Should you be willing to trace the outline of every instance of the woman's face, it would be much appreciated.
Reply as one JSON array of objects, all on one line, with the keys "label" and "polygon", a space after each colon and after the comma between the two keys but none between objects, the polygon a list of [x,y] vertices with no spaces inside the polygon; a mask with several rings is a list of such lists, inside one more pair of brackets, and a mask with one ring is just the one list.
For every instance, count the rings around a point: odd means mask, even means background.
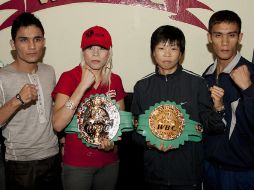
[{"label": "woman's face", "polygon": [[109,50],[102,47],[101,46],[93,45],[83,50],[83,55],[86,65],[92,69],[93,70],[101,70],[105,64],[106,64],[109,57]]},{"label": "woman's face", "polygon": [[160,73],[163,75],[171,74],[175,72],[177,68],[179,60],[180,60],[182,53],[181,55],[180,49],[177,45],[176,43],[165,42],[161,42],[156,45],[154,50],[153,55],[155,61],[158,66]]}]

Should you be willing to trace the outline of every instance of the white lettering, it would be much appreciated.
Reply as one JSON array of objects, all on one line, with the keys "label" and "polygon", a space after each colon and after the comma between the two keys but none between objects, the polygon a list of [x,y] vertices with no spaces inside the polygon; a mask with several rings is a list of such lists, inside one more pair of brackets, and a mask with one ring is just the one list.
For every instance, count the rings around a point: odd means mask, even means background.
[{"label": "white lettering", "polygon": [[[39,0],[41,4],[49,3],[48,2],[49,0]],[[57,1],[55,0],[50,0],[53,1]]]}]

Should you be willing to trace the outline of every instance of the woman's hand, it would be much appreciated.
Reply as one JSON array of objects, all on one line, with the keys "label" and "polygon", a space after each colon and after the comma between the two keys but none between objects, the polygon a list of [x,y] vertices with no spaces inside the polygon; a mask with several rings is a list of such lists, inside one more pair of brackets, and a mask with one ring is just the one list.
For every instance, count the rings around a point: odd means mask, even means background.
[{"label": "woman's hand", "polygon": [[96,77],[92,70],[86,66],[83,66],[82,69],[82,75],[81,79],[82,87],[83,85],[85,89],[87,89],[91,87],[95,82],[96,81]]},{"label": "woman's hand", "polygon": [[109,140],[108,138],[101,138],[100,141],[100,146],[99,144],[98,149],[102,149],[103,150],[108,151],[114,148],[114,142]]},{"label": "woman's hand", "polygon": [[150,149],[152,149],[153,148],[163,152],[167,152],[167,151],[175,149],[175,148],[171,146],[165,147],[163,143],[159,146],[161,147],[155,147],[157,146],[153,145],[148,141],[147,143],[147,147]]}]

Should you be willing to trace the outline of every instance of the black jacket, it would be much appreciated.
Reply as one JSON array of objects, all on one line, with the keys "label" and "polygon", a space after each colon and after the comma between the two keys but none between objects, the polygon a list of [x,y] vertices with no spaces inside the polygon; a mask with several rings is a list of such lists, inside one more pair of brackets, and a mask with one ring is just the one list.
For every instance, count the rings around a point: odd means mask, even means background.
[{"label": "black jacket", "polygon": [[[186,70],[179,64],[175,73],[166,76],[160,75],[158,71],[147,76],[143,79],[137,82],[134,88],[134,95],[131,110],[135,117],[143,113],[156,103],[160,103],[162,101],[173,101],[182,106],[190,116],[190,119],[202,124],[205,130],[223,130],[223,124],[220,117],[212,109],[212,104],[207,85],[204,79],[196,74]],[[154,183],[169,185],[187,185],[200,183],[202,181],[203,151],[202,142],[185,142],[185,144],[177,149],[166,152],[161,152],[155,149],[147,149],[144,137],[134,132],[133,137],[135,142],[144,147],[144,172],[145,180]]]},{"label": "black jacket", "polygon": [[[215,75],[216,71],[216,63],[209,66],[203,75],[209,86],[218,85],[224,89],[224,98],[223,98],[225,109],[225,114],[224,118],[226,123],[226,129],[223,133],[215,134],[212,133],[205,136],[205,147],[206,159],[217,166],[230,170],[254,170],[254,65],[244,58],[239,55],[239,61],[234,61],[218,76],[217,83]],[[251,86],[245,90],[241,90],[233,81],[229,75],[232,70],[244,64],[247,65],[252,82]]]}]

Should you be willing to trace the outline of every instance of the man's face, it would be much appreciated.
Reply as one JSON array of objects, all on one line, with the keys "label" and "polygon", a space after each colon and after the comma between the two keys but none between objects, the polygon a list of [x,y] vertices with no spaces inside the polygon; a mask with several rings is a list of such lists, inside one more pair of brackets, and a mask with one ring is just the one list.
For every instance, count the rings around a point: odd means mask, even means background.
[{"label": "man's face", "polygon": [[212,44],[213,50],[215,55],[218,60],[218,63],[226,64],[230,63],[235,56],[237,52],[238,45],[240,44],[242,37],[242,33],[239,34],[239,28],[237,24],[235,23],[221,22],[223,23],[216,24],[212,27],[212,31],[208,35],[208,39],[211,44]]},{"label": "man's face", "polygon": [[155,61],[158,65],[159,70],[161,74],[165,75],[174,73],[176,71],[178,63],[181,57],[181,53],[179,48],[176,43],[165,42],[161,42],[155,46],[155,51],[154,49],[153,56]]},{"label": "man's face", "polygon": [[41,30],[37,27],[34,25],[30,25],[32,26],[25,27],[21,27],[17,32],[17,34],[15,40],[10,42],[13,50],[16,50],[17,60],[18,61],[23,63],[32,64],[37,63],[41,58],[42,57],[45,44],[45,40]]}]

